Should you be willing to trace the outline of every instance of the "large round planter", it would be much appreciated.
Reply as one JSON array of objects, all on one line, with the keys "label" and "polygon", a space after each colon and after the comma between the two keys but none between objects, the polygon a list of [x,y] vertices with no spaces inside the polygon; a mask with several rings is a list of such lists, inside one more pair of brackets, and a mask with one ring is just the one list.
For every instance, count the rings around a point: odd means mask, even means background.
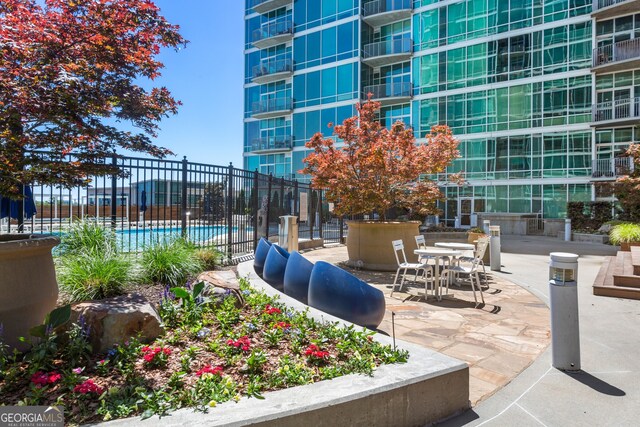
[{"label": "large round planter", "polygon": [[284,276],[287,263],[290,256],[289,252],[277,245],[273,244],[270,248],[264,264],[263,274],[263,278],[266,282],[279,291],[284,292]]},{"label": "large round planter", "polygon": [[314,265],[309,284],[309,305],[320,310],[355,324],[372,329],[376,329],[384,317],[385,309],[385,301],[383,292],[373,287],[339,267],[323,261],[319,261]]},{"label": "large round planter", "polygon": [[270,248],[272,244],[266,238],[261,238],[258,243],[255,251],[254,258],[254,269],[259,276],[262,276],[265,261]]},{"label": "large round planter", "polygon": [[308,305],[308,291],[310,278],[314,264],[305,258],[304,258],[298,251],[293,251],[288,259],[283,280],[284,293],[307,305]]},{"label": "large round planter", "polygon": [[412,252],[416,249],[415,236],[419,234],[419,221],[397,222],[365,221],[350,221],[348,224],[349,230],[347,238],[348,265],[369,270],[388,271],[394,271],[398,268],[393,248],[392,241],[401,239],[404,243],[405,251],[408,261],[413,262],[417,261],[417,256]]},{"label": "large round planter", "polygon": [[61,242],[57,237],[42,235],[12,234],[0,235],[0,322],[3,326],[3,340],[7,345],[23,350],[27,345],[19,342],[18,337],[29,337],[29,329],[42,323],[49,312],[55,308],[58,296],[58,289],[51,249]]}]

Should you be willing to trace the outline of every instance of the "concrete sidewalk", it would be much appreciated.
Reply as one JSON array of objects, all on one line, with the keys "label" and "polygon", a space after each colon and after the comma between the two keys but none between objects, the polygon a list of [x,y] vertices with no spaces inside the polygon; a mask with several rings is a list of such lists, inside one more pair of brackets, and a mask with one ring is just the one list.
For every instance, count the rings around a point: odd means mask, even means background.
[{"label": "concrete sidewalk", "polygon": [[446,426],[628,426],[640,425],[640,371],[638,367],[640,350],[640,301],[594,296],[591,287],[605,255],[615,255],[615,249],[609,246],[568,242],[550,238],[526,236],[502,236],[502,272],[495,274],[519,285],[536,295],[548,305],[548,253],[553,252],[569,252],[579,254],[578,288],[582,371],[574,374],[568,374],[551,367],[551,346],[528,368],[496,394],[459,416],[440,424]]}]

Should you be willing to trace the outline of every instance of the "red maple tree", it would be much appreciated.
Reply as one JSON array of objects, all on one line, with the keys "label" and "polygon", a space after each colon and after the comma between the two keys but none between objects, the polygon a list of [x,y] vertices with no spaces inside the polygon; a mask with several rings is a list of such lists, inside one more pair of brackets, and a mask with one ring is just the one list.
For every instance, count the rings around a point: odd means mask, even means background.
[{"label": "red maple tree", "polygon": [[634,164],[634,170],[627,175],[617,179],[614,185],[614,193],[619,202],[622,210],[618,218],[636,222],[640,222],[640,144],[631,144],[626,153],[632,160]]},{"label": "red maple tree", "polygon": [[447,125],[434,126],[426,136],[426,142],[417,144],[412,128],[406,128],[403,122],[397,121],[388,130],[374,119],[381,103],[369,100],[363,104],[356,104],[358,115],[344,120],[343,124],[334,126],[334,135],[344,144],[340,147],[333,138],[324,138],[322,133],[317,133],[306,143],[306,147],[315,150],[304,159],[306,166],[300,173],[312,175],[312,186],[326,191],[327,201],[335,203],[335,213],[339,215],[375,212],[384,220],[389,209],[393,207],[404,208],[416,213],[424,215],[437,212],[436,201],[443,197],[435,181],[427,179],[426,175],[442,173],[451,162],[459,156],[458,143]]},{"label": "red maple tree", "polygon": [[[86,182],[88,176],[121,172],[103,162],[104,157],[121,148],[160,157],[170,154],[169,150],[154,145],[150,138],[156,136],[159,121],[170,114],[176,114],[179,103],[164,86],[147,90],[138,84],[141,79],[156,79],[164,65],[155,58],[163,47],[179,48],[187,43],[178,32],[178,27],[170,24],[160,15],[158,7],[151,0],[45,0],[42,6],[35,0],[1,0],[0,5],[0,194],[18,197],[21,185],[30,183],[74,185]],[[135,132],[116,128],[116,122],[127,122],[140,130]],[[68,161],[68,153],[74,153],[74,161]]]}]

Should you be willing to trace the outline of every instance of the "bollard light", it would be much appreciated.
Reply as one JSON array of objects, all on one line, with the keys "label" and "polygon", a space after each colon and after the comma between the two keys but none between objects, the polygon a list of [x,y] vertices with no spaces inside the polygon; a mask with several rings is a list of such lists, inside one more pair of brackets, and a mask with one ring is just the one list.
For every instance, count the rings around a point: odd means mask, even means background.
[{"label": "bollard light", "polygon": [[550,254],[549,273],[549,284],[552,349],[552,364],[556,369],[571,371],[580,370],[579,318],[577,292],[578,254],[556,252]]}]

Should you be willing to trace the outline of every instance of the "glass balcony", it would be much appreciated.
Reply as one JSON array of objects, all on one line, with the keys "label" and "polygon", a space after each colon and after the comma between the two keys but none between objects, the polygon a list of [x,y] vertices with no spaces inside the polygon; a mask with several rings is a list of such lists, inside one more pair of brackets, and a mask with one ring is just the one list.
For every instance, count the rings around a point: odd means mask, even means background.
[{"label": "glass balcony", "polygon": [[362,54],[362,62],[374,68],[407,60],[412,56],[413,41],[409,38],[401,38],[403,39],[390,40],[368,44],[363,47]]},{"label": "glass balcony", "polygon": [[253,76],[252,81],[255,83],[262,84],[285,79],[291,76],[293,69],[293,63],[291,58],[290,58],[276,60],[272,59],[261,61],[260,65],[253,67],[252,74]]},{"label": "glass balcony", "polygon": [[372,99],[381,102],[381,104],[386,105],[410,100],[412,97],[412,84],[409,82],[399,82],[395,83],[390,83],[366,86],[363,89],[362,98],[366,100],[370,92],[372,95]]},{"label": "glass balcony", "polygon": [[284,18],[277,19],[269,23],[264,25],[259,29],[255,30],[252,34],[252,43],[255,48],[263,49],[287,42],[293,38],[293,24],[291,18],[286,17]]},{"label": "glass balcony", "polygon": [[636,38],[619,42],[609,45],[600,47],[593,50],[592,67],[595,72],[609,72],[629,70],[633,69],[640,68],[640,38]]},{"label": "glass balcony", "polygon": [[251,0],[251,8],[257,13],[264,14],[273,10],[292,4],[293,0]]},{"label": "glass balcony", "polygon": [[631,124],[636,124],[640,116],[640,97],[634,98],[625,98],[607,102],[600,103],[595,105],[592,110],[592,126],[598,127],[603,126]]},{"label": "glass balcony", "polygon": [[640,0],[593,0],[592,12],[592,16],[599,20],[606,19],[617,16],[637,13],[640,9]]},{"label": "glass balcony", "polygon": [[632,173],[634,170],[634,163],[632,157],[617,157],[619,158],[601,159],[592,159],[592,178],[600,180],[613,179]]},{"label": "glass balcony", "polygon": [[293,141],[292,136],[289,135],[285,136],[277,136],[261,138],[254,139],[252,142],[252,146],[251,151],[256,153],[261,152],[274,152],[291,151],[293,147]]},{"label": "glass balcony", "polygon": [[293,108],[293,103],[292,98],[288,97],[282,98],[267,99],[253,103],[252,108],[252,117],[260,119],[282,116],[290,113]]},{"label": "glass balcony", "polygon": [[373,0],[363,4],[362,11],[363,21],[373,27],[377,27],[401,20],[407,19],[411,16],[413,7],[412,4],[412,0]]}]

